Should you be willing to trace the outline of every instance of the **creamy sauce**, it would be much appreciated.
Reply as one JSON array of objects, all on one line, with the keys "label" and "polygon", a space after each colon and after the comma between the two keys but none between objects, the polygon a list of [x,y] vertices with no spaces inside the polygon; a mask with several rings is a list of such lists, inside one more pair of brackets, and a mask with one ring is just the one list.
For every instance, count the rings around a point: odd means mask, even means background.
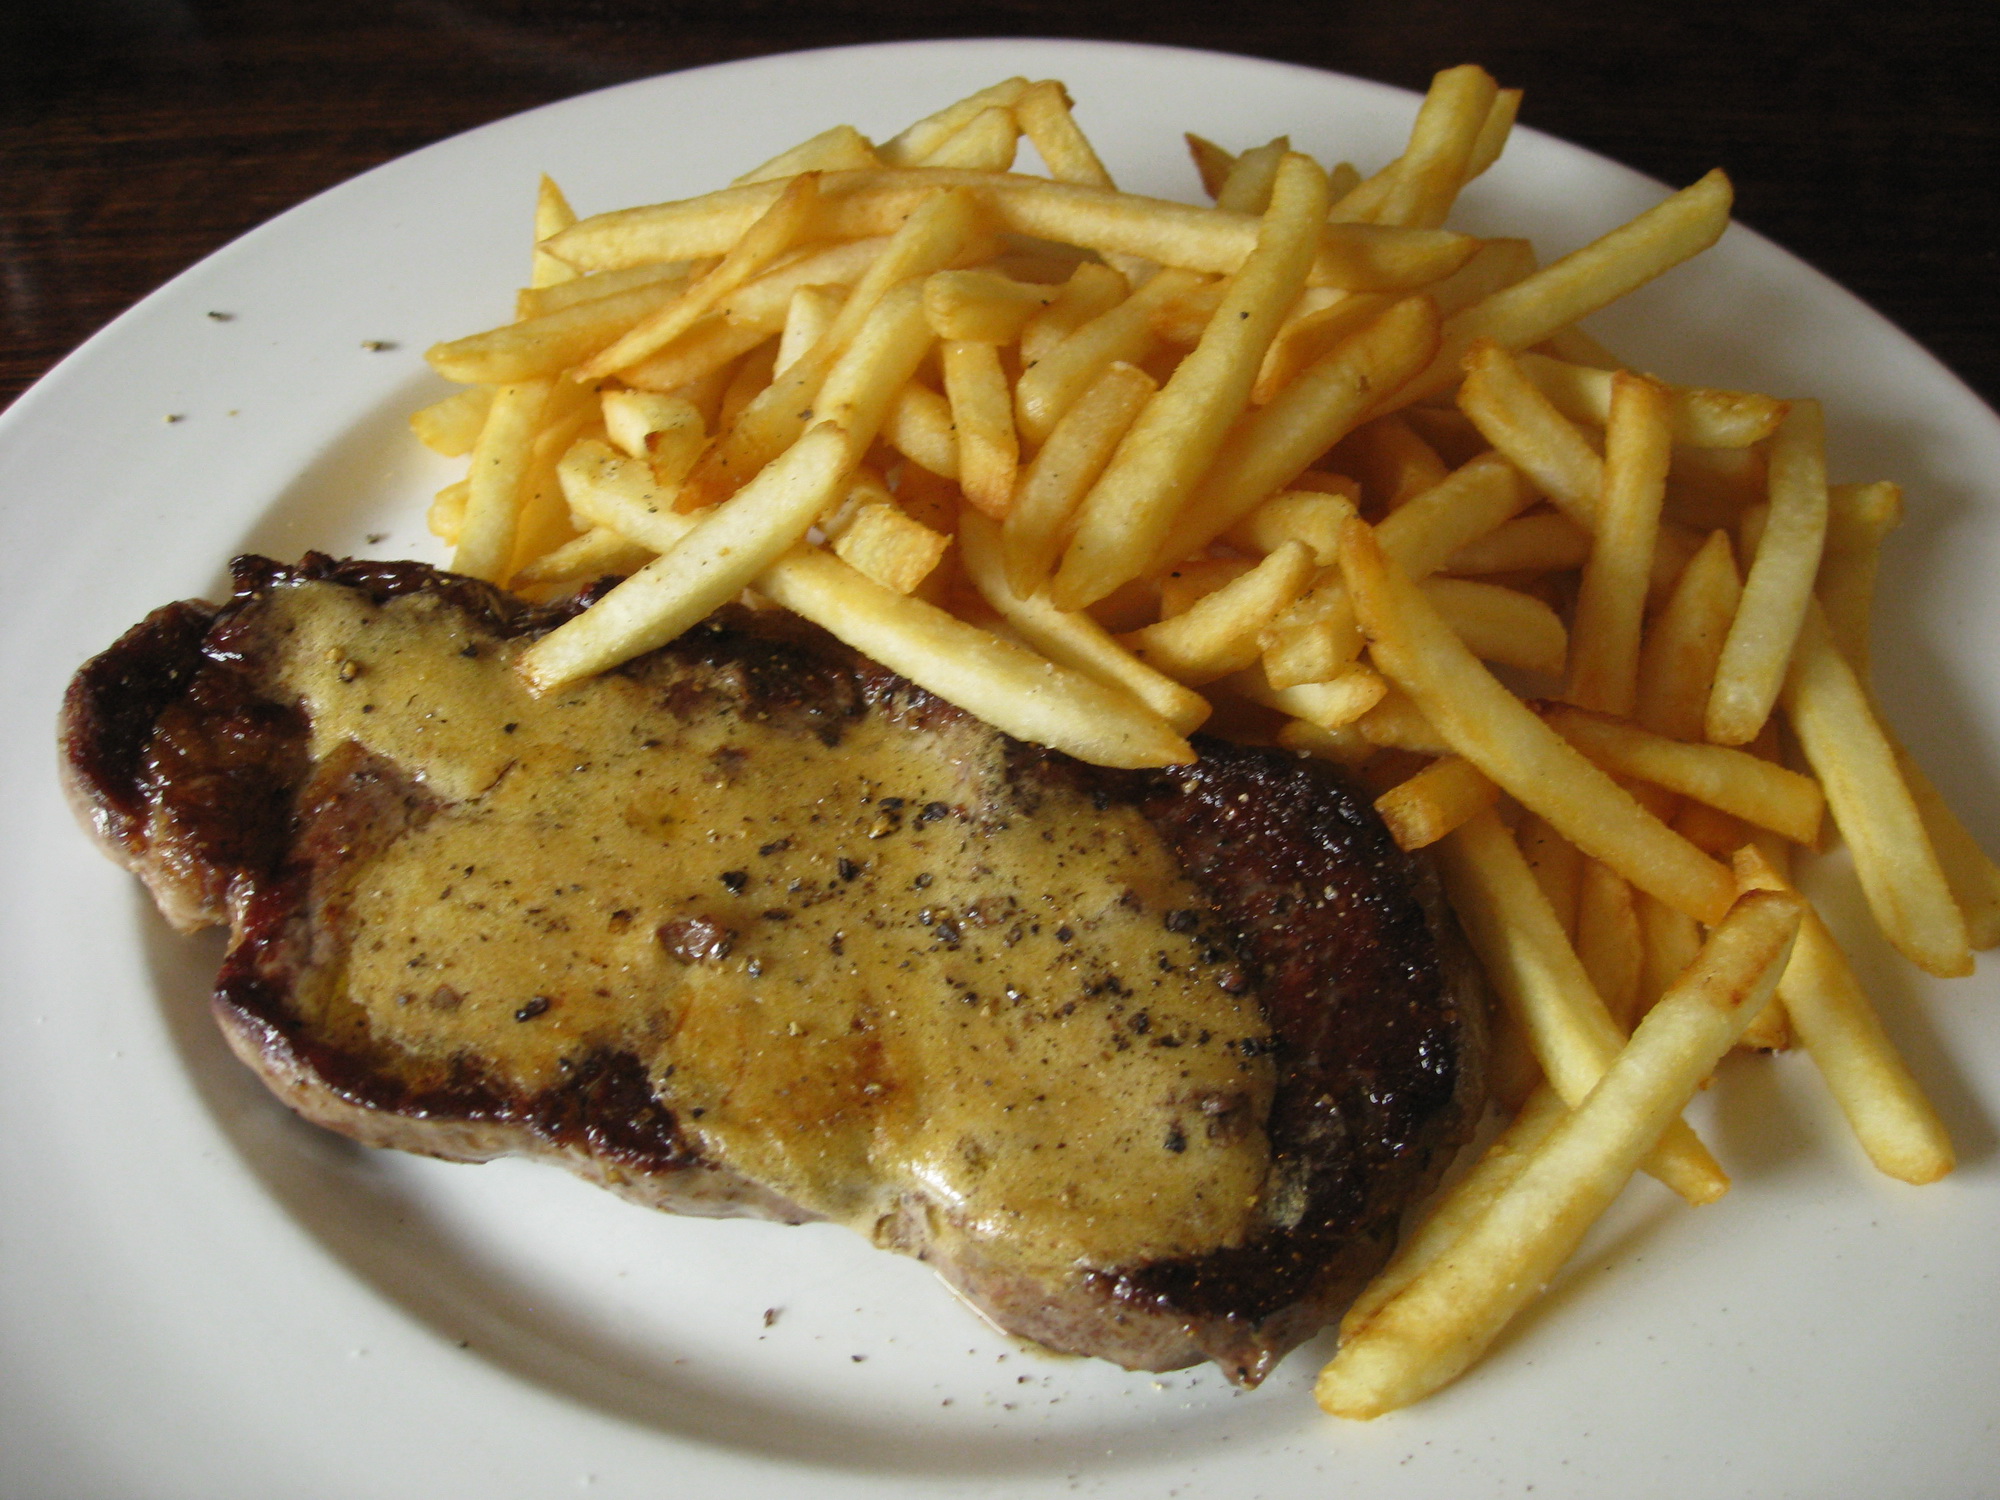
[{"label": "creamy sauce", "polygon": [[311,717],[316,756],[352,739],[398,764],[445,803],[441,812],[353,871],[342,1006],[357,1008],[372,1036],[422,1057],[474,1051],[528,1090],[551,1086],[594,1048],[628,1050],[646,1062],[660,1096],[715,1155],[815,1211],[881,1235],[914,1203],[1023,1266],[1112,1265],[1240,1243],[1265,1182],[1271,1073],[1255,1001],[1226,991],[1227,965],[1188,927],[1198,896],[1139,814],[1041,786],[1030,810],[1009,789],[988,730],[916,734],[865,715],[831,748],[811,734],[773,730],[725,699],[688,715],[659,708],[665,677],[604,676],[536,701],[510,669],[521,645],[471,637],[454,611],[421,594],[376,607],[345,588],[305,583],[278,589],[270,604],[287,644],[284,677]]}]

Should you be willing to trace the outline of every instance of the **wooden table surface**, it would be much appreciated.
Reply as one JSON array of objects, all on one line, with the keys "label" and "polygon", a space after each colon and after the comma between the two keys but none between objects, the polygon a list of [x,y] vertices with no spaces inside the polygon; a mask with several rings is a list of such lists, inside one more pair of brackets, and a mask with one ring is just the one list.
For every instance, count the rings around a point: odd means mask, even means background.
[{"label": "wooden table surface", "polygon": [[1928,346],[1992,404],[2000,404],[2000,61],[2000,7],[1991,0],[1921,0],[1894,8],[1778,0],[1759,6],[1691,0],[1647,8],[1581,0],[1490,0],[1478,5],[1421,0],[1258,0],[1171,6],[1160,0],[992,0],[977,9],[863,0],[735,0],[729,6],[630,0],[11,0],[0,12],[0,401],[6,404],[86,336],[174,273],[290,205],[382,161],[502,115],[625,80],[727,59],[855,42],[941,35],[1069,35],[1197,46],[1299,62],[1420,89],[1436,68],[1471,59],[1528,92],[1522,119],[1675,184],[1722,164],[1738,184],[1738,216],[1863,296]]}]

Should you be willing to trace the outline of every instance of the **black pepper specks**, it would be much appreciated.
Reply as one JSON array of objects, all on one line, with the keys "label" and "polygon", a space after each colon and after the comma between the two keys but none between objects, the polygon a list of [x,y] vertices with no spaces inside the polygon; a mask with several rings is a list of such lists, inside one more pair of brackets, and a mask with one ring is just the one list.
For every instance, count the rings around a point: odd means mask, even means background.
[{"label": "black pepper specks", "polygon": [[514,1012],[515,1022],[526,1022],[534,1019],[549,1011],[553,1003],[550,997],[537,994]]},{"label": "black pepper specks", "polygon": [[749,878],[747,871],[738,869],[722,872],[718,879],[731,894],[740,894],[746,888]]}]

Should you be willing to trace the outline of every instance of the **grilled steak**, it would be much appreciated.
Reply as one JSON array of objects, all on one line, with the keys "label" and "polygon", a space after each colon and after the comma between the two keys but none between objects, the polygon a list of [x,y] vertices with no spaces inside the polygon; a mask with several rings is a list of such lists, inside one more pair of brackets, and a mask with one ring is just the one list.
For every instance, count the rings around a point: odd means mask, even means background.
[{"label": "grilled steak", "polygon": [[1483,995],[1426,870],[1394,847],[1363,797],[1327,765],[1210,739],[1192,767],[1113,772],[1009,739],[787,615],[731,609],[618,672],[533,700],[510,668],[525,643],[579,606],[536,609],[423,565],[306,560],[239,559],[229,602],[170,604],[80,670],[61,727],[73,802],[110,852],[142,877],[176,926],[231,925],[213,1008],[234,1049],[296,1111],[363,1142],[474,1162],[510,1153],[548,1158],[639,1201],[676,1212],[840,1221],[927,1262],[1002,1327],[1056,1348],[1158,1370],[1211,1359],[1246,1386],[1336,1313],[1391,1248],[1400,1209],[1426,1189],[1469,1132],[1481,1099]]}]

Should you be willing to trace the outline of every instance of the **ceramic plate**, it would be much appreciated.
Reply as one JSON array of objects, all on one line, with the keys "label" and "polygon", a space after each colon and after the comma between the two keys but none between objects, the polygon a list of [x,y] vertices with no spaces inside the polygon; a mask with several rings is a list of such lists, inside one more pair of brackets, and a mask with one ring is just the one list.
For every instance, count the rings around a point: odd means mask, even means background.
[{"label": "ceramic plate", "polygon": [[[190,270],[95,337],[0,419],[0,752],[4,752],[0,1097],[0,1490],[11,1496],[657,1496],[699,1483],[724,1496],[1114,1495],[1967,1495],[1987,1489],[2000,1428],[2000,1193],[1992,1123],[2000,1109],[2000,1010],[1992,976],[1933,985],[1859,941],[1858,965],[1957,1138],[1964,1165],[1940,1186],[1906,1189],[1866,1167],[1802,1058],[1729,1068],[1695,1111],[1738,1189],[1699,1212],[1638,1181],[1539,1307],[1465,1380],[1420,1407],[1365,1426],[1324,1419],[1308,1397],[1324,1339],[1249,1394],[1204,1371],[1154,1377],[1030,1354],[983,1328],[923,1270],[832,1228],[678,1220],[635,1209],[553,1171],[506,1163],[475,1169],[362,1150],[294,1121],[226,1053],[203,1007],[219,943],[175,937],[74,828],[58,794],[50,730],[66,676],[155,604],[215,590],[238,550],[441,557],[421,524],[423,497],[455,474],[408,438],[405,413],[443,391],[419,358],[427,344],[502,320],[522,274],[535,174],[550,171],[584,212],[697,193],[839,120],[876,135],[1009,73],[1062,77],[1123,186],[1193,198],[1184,129],[1239,147],[1282,133],[1323,158],[1378,164],[1396,152],[1417,104],[1407,93],[1297,68],[1199,53],[1080,43],[947,42],[780,56],[639,82],[500,122],[381,168],[293,210]],[[1600,320],[1599,336],[1665,376],[1823,397],[1837,478],[1900,478],[1912,501],[1889,558],[1878,625],[1883,695],[1974,828],[1997,826],[2000,423],[1882,318],[1743,229]],[[1466,228],[1529,235],[1552,257],[1657,200],[1660,186],[1578,149],[1524,131],[1463,204]]]}]

